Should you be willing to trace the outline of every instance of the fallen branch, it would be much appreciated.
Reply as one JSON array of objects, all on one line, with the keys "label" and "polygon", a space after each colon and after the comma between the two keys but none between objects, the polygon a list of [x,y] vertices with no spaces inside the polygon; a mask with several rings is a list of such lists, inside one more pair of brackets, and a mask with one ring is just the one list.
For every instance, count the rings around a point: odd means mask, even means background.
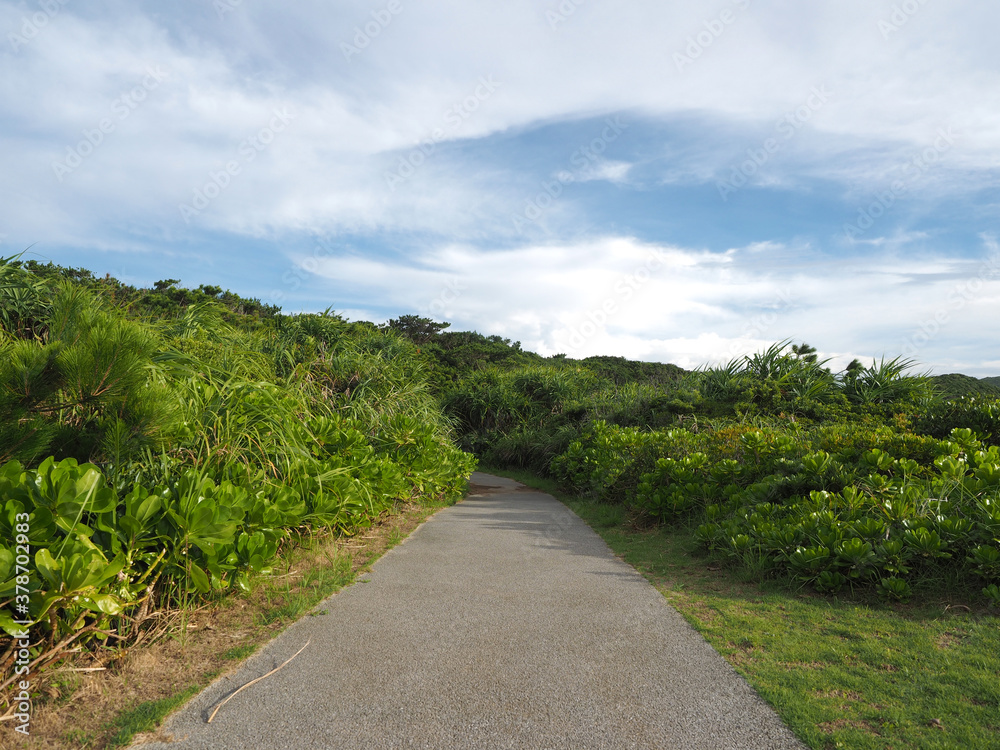
[{"label": "fallen branch", "polygon": [[279,671],[304,651],[311,641],[307,641],[299,651],[278,667],[270,672],[247,683],[232,693],[224,700],[218,704],[206,722],[211,723],[218,712],[222,707],[243,690],[260,681],[263,680]]}]

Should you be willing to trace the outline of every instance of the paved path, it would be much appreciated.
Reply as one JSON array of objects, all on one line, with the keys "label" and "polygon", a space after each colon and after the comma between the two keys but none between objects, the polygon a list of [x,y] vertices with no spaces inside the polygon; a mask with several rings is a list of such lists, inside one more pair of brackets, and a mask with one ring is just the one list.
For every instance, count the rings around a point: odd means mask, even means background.
[{"label": "paved path", "polygon": [[[557,500],[511,481],[476,472],[472,496],[440,512],[377,562],[364,579],[319,605],[328,615],[303,618],[244,664],[235,675],[217,680],[166,723],[176,742],[143,746],[144,750],[334,748],[522,748],[526,750],[605,748],[750,749],[802,747],[766,704],[644,578],[614,556],[599,537]],[[311,638],[311,645],[283,670],[237,695],[207,724],[210,708],[238,687],[281,664]]]}]

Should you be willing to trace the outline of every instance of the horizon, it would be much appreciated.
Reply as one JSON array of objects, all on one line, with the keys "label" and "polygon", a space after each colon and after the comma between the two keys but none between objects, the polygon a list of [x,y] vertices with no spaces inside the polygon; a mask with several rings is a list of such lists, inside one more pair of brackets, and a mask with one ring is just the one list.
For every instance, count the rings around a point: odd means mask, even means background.
[{"label": "horizon", "polygon": [[[655,360],[631,360],[620,355],[602,353],[590,354],[579,357],[573,357],[564,352],[560,352],[552,354],[542,354],[536,351],[523,348],[522,342],[506,338],[503,342],[522,351],[547,359],[560,359],[564,361],[583,362],[590,358],[611,358],[620,357],[630,361],[654,364],[670,365],[680,367],[674,363]],[[278,308],[278,314],[289,316],[331,313],[350,323],[366,324],[381,328],[389,328],[395,317],[381,322],[367,320],[351,320],[341,315],[335,309],[327,308],[323,311],[287,312]],[[963,373],[945,373],[913,372],[921,369],[919,362],[914,361],[905,369],[904,374],[919,376],[929,375],[933,376],[958,375],[964,377],[972,377],[979,380],[988,380],[1000,378],[1000,375],[970,376]],[[429,318],[421,318],[444,327],[432,334],[432,337],[444,333],[471,333],[484,336],[490,336],[474,329],[453,329],[451,322]],[[739,355],[735,359],[740,360],[753,354],[762,351],[770,346],[781,346],[782,353],[791,354],[793,345],[797,342],[787,339],[782,341],[770,342],[765,346],[755,351]],[[192,291],[199,291],[199,289],[184,286],[182,280],[162,279],[144,286],[135,288],[145,290],[152,290],[156,284],[162,281],[173,281],[166,288],[176,287]],[[721,362],[705,362],[694,366],[680,369],[686,372],[692,372],[702,368],[720,364],[727,364],[726,360]],[[254,298],[248,298],[233,289],[220,289],[217,295],[232,294],[240,298],[255,301],[261,301]],[[834,370],[828,366],[829,360],[821,360],[817,363],[833,374],[839,374],[845,370]],[[872,358],[871,363],[872,367],[880,363],[878,358]],[[859,360],[862,366],[868,366],[868,362],[864,360]],[[106,278],[94,274],[94,278]],[[893,358],[883,358],[882,361],[888,361]],[[901,354],[896,356],[900,359],[904,359]],[[73,270],[90,271],[78,268]],[[810,344],[802,341],[798,344]]]},{"label": "horizon", "polygon": [[190,288],[212,283],[294,313],[333,309],[348,319],[381,323],[407,313],[449,322],[455,328],[514,340],[542,356],[616,356],[692,367],[728,361],[786,339],[809,342],[839,372],[852,360],[909,358],[924,372],[992,377],[1000,372],[1000,155],[1000,80],[990,31],[1000,19],[1000,7],[982,0],[861,2],[827,0],[792,9],[763,0],[722,0],[677,8],[583,0],[479,6],[387,0],[341,4],[185,0],[174,5],[102,0],[80,7],[68,0],[0,0],[3,80],[0,108],[0,162],[4,169],[0,254],[84,268],[138,287],[174,277]]}]

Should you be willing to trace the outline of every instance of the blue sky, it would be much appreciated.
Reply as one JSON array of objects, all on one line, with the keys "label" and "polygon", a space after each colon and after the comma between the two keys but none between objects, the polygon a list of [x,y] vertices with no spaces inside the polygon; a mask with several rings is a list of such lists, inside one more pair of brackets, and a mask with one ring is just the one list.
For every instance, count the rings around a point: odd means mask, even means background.
[{"label": "blue sky", "polygon": [[838,368],[855,358],[907,355],[932,372],[1000,375],[1000,61],[995,41],[1000,6],[986,0],[820,0],[796,5],[760,0],[666,3],[650,0],[341,1],[183,0],[169,4],[139,1],[0,0],[0,252],[86,267],[140,286],[173,277],[190,287],[212,282],[297,312],[332,308],[351,318],[375,321],[412,313],[516,340],[541,354],[613,354],[690,366],[734,357],[788,338],[812,343]]}]

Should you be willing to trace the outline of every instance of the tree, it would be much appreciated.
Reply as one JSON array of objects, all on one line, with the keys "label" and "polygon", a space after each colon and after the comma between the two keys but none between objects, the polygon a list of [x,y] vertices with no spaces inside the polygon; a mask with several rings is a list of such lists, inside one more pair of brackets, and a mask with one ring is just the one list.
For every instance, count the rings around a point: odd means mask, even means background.
[{"label": "tree", "polygon": [[865,366],[855,357],[847,366],[843,375],[843,380],[846,382],[852,382],[856,380]]},{"label": "tree", "polygon": [[816,349],[804,342],[800,344],[792,346],[792,351],[796,358],[806,363],[816,363],[818,357]]},{"label": "tree", "polygon": [[438,323],[429,318],[412,315],[405,315],[395,319],[390,320],[381,328],[394,330],[417,344],[425,343],[450,326],[450,323]]}]

